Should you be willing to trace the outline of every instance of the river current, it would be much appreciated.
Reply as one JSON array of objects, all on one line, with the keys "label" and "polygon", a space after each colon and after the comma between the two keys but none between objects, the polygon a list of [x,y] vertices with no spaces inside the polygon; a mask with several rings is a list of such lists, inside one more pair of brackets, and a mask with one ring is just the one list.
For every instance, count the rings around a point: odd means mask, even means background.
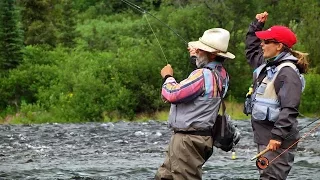
[{"label": "river current", "polygon": [[[104,123],[58,124],[16,125],[0,125],[0,180],[18,179],[25,180],[31,179],[42,180],[63,180],[68,179],[105,180],[140,180],[153,179],[155,172],[164,160],[164,152],[167,147],[171,136],[171,132],[167,127],[166,123],[152,120],[146,122],[130,122]],[[236,160],[231,160],[231,152],[224,152],[218,149],[214,149],[213,156],[205,163],[204,168],[203,179],[223,180],[248,179],[258,179],[258,172],[254,161],[250,161],[250,158],[256,155],[256,147],[253,142],[252,131],[250,121],[234,121],[240,130],[242,138],[236,148]],[[290,180],[313,180],[320,179],[320,128],[313,132],[299,143],[299,147],[295,157],[295,162],[288,178]],[[301,131],[302,136],[320,122],[317,121],[309,127]],[[301,128],[311,121],[307,119],[299,119]]]}]

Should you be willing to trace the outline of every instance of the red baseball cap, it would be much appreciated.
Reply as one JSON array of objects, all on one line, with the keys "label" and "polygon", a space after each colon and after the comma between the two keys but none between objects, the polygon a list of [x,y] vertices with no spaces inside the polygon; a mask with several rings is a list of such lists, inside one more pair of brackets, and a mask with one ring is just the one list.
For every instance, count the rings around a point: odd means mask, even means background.
[{"label": "red baseball cap", "polygon": [[264,31],[259,31],[255,32],[256,36],[260,39],[273,39],[284,44],[290,48],[295,44],[296,44],[297,40],[296,36],[288,27],[282,26],[272,26],[272,27]]}]

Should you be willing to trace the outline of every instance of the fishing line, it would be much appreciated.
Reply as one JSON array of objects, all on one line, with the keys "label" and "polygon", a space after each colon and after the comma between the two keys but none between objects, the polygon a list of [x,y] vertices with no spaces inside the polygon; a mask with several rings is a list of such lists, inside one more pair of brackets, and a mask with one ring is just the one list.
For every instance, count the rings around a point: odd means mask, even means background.
[{"label": "fishing line", "polygon": [[[250,159],[253,160],[257,158],[256,164],[259,169],[263,169],[267,168],[270,164],[282,155],[299,142],[304,139],[308,136],[315,130],[319,127],[320,127],[320,123],[313,128],[311,130],[304,134],[304,136],[300,138],[291,145],[278,155],[269,162],[270,161],[266,158],[261,155],[263,155],[269,151],[269,149],[266,149],[262,151],[257,155]],[[320,119],[320,118],[317,118],[305,126],[301,128],[295,133],[293,133],[289,135],[285,138],[284,138],[285,140],[292,136],[296,134],[307,127],[308,127],[312,124]]]},{"label": "fishing line", "polygon": [[[320,118],[317,118],[305,126],[301,128],[296,132],[298,133],[299,132],[304,129],[308,127],[312,124],[320,119]],[[289,135],[284,139],[287,139],[296,134],[296,133],[293,133]],[[301,116],[306,117],[304,115]]]},{"label": "fishing line", "polygon": [[[169,64],[165,54],[161,45],[158,38],[157,37],[148,19],[146,13],[147,15],[147,11],[144,10],[140,7],[135,4],[132,3],[132,2],[125,0],[120,0],[125,3],[131,7],[137,10],[143,14],[143,16],[146,20],[158,44],[165,59],[167,63],[168,64]],[[158,20],[160,21],[159,18]]]},{"label": "fishing line", "polygon": [[135,9],[144,14],[147,14],[151,16],[161,23],[161,24],[165,26],[169,29],[184,42],[185,45],[188,45],[188,42],[181,36],[172,28],[167,24],[165,23],[161,20],[147,11],[143,9],[139,6],[127,0],[120,0],[125,3],[131,7]]},{"label": "fishing line", "polygon": [[[157,20],[163,25],[164,25],[177,35],[181,39],[187,44],[187,42],[177,33],[169,26],[165,23],[161,21],[161,20],[154,16],[150,13],[133,3],[129,1],[125,0],[120,0],[123,2],[133,8],[141,13],[142,13],[146,20],[153,34],[156,39],[158,44],[165,59],[167,63],[168,64],[169,64],[165,54],[159,41],[147,17],[147,15],[149,15]],[[160,95],[161,97],[161,92]]]},{"label": "fishing line", "polygon": [[153,34],[155,37],[161,50],[164,57],[167,63],[168,64],[169,64],[164,52],[160,43],[152,27],[151,28],[151,24],[150,24],[146,15],[144,15],[144,16],[147,21],[149,26],[153,33]]},{"label": "fishing line", "polygon": [[143,13],[145,12],[136,7],[136,5],[130,2],[125,0],[120,0],[131,7],[136,10],[142,13]]},{"label": "fishing line", "polygon": [[[139,6],[127,0],[120,0],[132,8],[138,11],[143,14],[143,15],[146,19],[151,30],[152,30],[153,34],[155,37],[158,43],[164,57],[167,63],[168,64],[169,64],[167,59],[165,55],[161,45],[150,23],[147,17],[147,15],[149,15],[158,21],[164,26],[166,27],[173,32],[176,36],[180,38],[186,46],[188,46],[188,42],[181,36],[172,28],[167,24],[165,23],[161,20],[147,11],[143,9]],[[186,69],[189,69],[190,63],[188,63],[188,68]]]},{"label": "fishing line", "polygon": [[[316,129],[319,127],[320,127],[320,123],[312,129],[307,133],[305,133],[305,135],[299,139],[294,143],[290,146],[277,156],[273,159],[271,160],[269,164],[271,163],[278,158],[292,147],[300,141],[305,138],[309,135]],[[316,119],[319,120],[319,119],[320,118]]]},{"label": "fishing line", "polygon": [[[147,11],[143,9],[139,6],[127,0],[120,0],[131,7],[136,10],[145,15],[149,15],[158,21],[163,25],[173,32],[174,34],[180,38],[180,40],[182,40],[186,46],[189,46],[187,41],[180,35],[175,31],[177,30],[175,30],[167,24],[165,23],[161,20]],[[168,62],[168,61],[165,56],[158,39],[155,34],[155,33],[150,24],[147,18],[146,18],[148,22],[149,26],[151,29],[153,33],[156,38],[159,45],[161,49],[162,53],[164,56],[167,62]],[[188,63],[188,68],[186,69],[189,69],[190,65],[190,63]]]}]

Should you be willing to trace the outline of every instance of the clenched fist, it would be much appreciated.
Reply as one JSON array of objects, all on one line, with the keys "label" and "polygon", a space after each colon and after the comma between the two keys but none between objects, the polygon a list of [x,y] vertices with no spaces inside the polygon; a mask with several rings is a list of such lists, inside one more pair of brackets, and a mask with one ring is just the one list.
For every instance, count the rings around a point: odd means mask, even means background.
[{"label": "clenched fist", "polygon": [[260,22],[264,23],[267,19],[268,15],[268,14],[265,10],[265,12],[257,14],[256,15],[256,19]]},{"label": "clenched fist", "polygon": [[161,73],[162,78],[163,78],[167,75],[169,75],[173,76],[173,70],[170,64],[168,64],[162,68]]},{"label": "clenched fist", "polygon": [[268,149],[274,151],[278,149],[281,145],[281,142],[276,140],[271,139],[269,142],[268,146],[267,147]]},{"label": "clenched fist", "polygon": [[190,56],[191,57],[192,56],[196,56],[197,54],[197,49],[192,47],[188,47],[187,49],[188,49]]}]

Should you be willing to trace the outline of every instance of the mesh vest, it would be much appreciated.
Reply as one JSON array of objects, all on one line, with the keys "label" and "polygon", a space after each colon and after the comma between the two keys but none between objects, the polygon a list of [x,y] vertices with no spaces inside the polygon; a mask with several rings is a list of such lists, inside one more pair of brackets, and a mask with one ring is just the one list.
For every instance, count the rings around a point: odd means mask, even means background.
[{"label": "mesh vest", "polygon": [[[210,97],[205,95],[211,92],[204,92],[203,96],[199,96],[192,101],[187,103],[171,104],[169,116],[169,122],[168,126],[174,130],[180,130],[184,131],[195,130],[208,130],[212,128],[215,122],[220,107],[221,99],[220,97]],[[207,82],[213,82],[215,76],[211,70],[203,68],[205,69],[203,70],[205,81],[205,85],[204,89],[212,91],[217,91],[217,87],[212,85],[212,83]]]}]

